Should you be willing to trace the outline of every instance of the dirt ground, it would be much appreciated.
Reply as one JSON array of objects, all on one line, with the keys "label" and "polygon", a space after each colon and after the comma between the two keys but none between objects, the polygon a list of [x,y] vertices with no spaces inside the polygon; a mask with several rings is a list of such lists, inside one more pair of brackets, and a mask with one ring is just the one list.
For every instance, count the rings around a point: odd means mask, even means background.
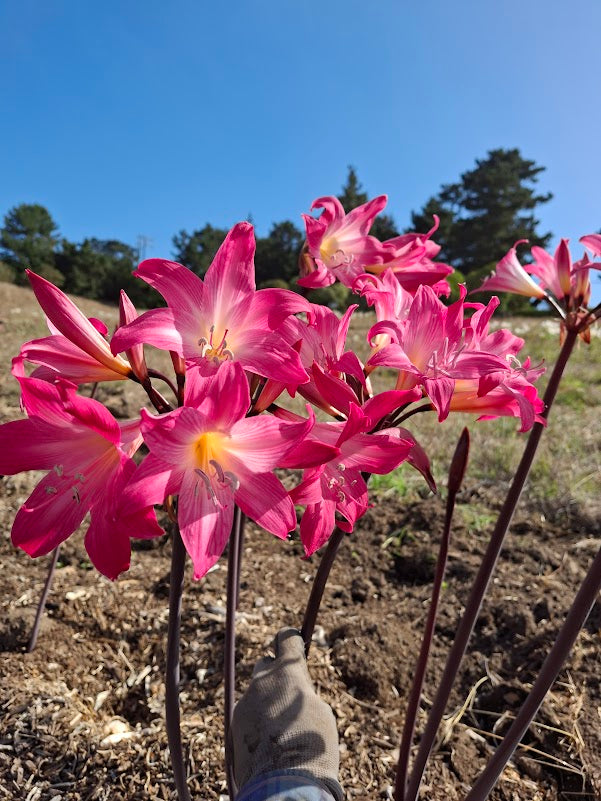
[{"label": "dirt ground", "polygon": [[[112,585],[90,569],[78,537],[65,546],[37,648],[32,655],[23,652],[47,565],[14,550],[4,535],[0,554],[0,603],[4,606],[0,634],[0,798],[34,801],[173,799],[163,722],[164,669],[170,542],[166,539],[134,552],[131,571]],[[343,542],[324,602],[309,667],[320,693],[333,706],[340,730],[341,779],[350,799],[384,799],[391,784],[405,702],[426,610],[443,509],[440,498],[429,498],[404,506],[388,496],[367,514],[357,532]],[[422,798],[435,800],[462,798],[525,695],[598,542],[590,530],[559,531],[522,513],[517,517],[448,713],[468,705],[462,717],[449,722],[427,773]],[[601,791],[601,605],[597,604],[570,660],[492,798],[501,800],[595,798]],[[225,793],[222,730],[222,667],[226,560],[202,582],[186,582],[181,692],[184,736],[194,799],[217,799]],[[298,543],[283,544],[250,526],[246,542],[237,642],[238,688],[243,690],[253,665],[279,626],[298,625],[318,559],[302,561]],[[434,690],[468,585],[487,540],[460,523],[456,527],[424,706]],[[11,516],[24,496],[23,477],[3,479],[2,527],[8,532]],[[460,498],[464,507],[480,489],[469,485]]]},{"label": "dirt ground", "polygon": [[[22,475],[0,479],[0,800],[43,801],[136,801],[174,798],[163,719],[165,647],[171,543],[168,538],[135,544],[131,570],[113,584],[91,570],[79,533],[65,544],[36,651],[27,655],[25,647],[49,559],[32,560],[12,547],[9,534],[14,515],[33,487],[37,476]],[[332,705],[340,729],[341,781],[349,798],[363,801],[389,798],[405,705],[426,613],[444,510],[444,496],[400,498],[389,490],[374,497],[374,506],[342,545],[324,599],[309,667],[320,694]],[[421,799],[439,801],[463,798],[525,697],[581,580],[601,541],[599,516],[571,514],[568,525],[554,522],[525,497],[521,502],[450,703],[444,729],[424,780]],[[601,604],[597,602],[573,653],[491,798],[495,801],[567,801],[601,798]],[[222,676],[226,558],[202,582],[194,582],[189,569],[184,600],[181,691],[183,730],[193,799],[217,800],[226,794],[222,730],[223,687]],[[284,543],[248,524],[237,630],[237,690],[244,690],[254,664],[281,625],[299,625],[320,555],[304,561],[298,541]],[[481,509],[495,510],[502,489],[469,474],[457,509],[449,565],[419,722],[421,729],[466,597],[492,525]],[[1,416],[6,419],[16,416],[16,393],[3,378]]]}]

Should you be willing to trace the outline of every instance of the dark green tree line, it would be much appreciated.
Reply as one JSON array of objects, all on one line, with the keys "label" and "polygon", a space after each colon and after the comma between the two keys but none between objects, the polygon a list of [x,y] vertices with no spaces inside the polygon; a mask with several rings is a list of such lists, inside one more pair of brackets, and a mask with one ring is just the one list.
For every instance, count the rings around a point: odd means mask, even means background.
[{"label": "dark green tree line", "polygon": [[[518,149],[490,151],[485,159],[476,160],[476,166],[462,174],[456,183],[443,185],[438,193],[429,199],[419,212],[413,212],[411,230],[425,232],[431,228],[433,214],[440,216],[440,226],[433,239],[443,247],[438,260],[447,262],[467,278],[469,288],[474,288],[516,240],[524,238],[545,248],[551,234],[539,234],[535,208],[551,199],[551,194],[537,194],[535,186],[543,167],[523,158]],[[43,205],[21,204],[7,212],[0,233],[0,279],[26,284],[25,269],[29,267],[72,294],[116,302],[120,288],[124,288],[135,304],[142,306],[155,305],[162,301],[156,292],[131,275],[140,257],[136,248],[117,240],[101,240],[93,237],[76,244],[60,237],[57,224]],[[289,220],[274,223],[266,236],[257,238],[256,262],[256,281],[259,288],[275,286],[297,290],[298,258],[304,239],[304,230]],[[173,238],[173,258],[203,277],[228,231],[207,223],[192,231],[180,230]],[[355,168],[350,165],[345,183],[338,197],[347,212],[369,200],[358,178]],[[309,299],[343,309],[350,301],[349,289],[337,283],[332,286],[309,293]],[[399,235],[396,223],[390,215],[380,214],[370,232],[382,240]],[[523,306],[529,301],[513,298],[505,303]]]}]

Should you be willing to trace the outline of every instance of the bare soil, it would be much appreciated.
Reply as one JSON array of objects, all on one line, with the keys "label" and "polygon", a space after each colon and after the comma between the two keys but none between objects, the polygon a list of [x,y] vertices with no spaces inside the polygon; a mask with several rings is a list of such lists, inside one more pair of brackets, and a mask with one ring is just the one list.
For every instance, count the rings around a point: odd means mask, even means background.
[{"label": "bare soil", "polygon": [[[47,565],[14,550],[5,535],[0,550],[0,601],[4,611],[0,634],[0,798],[29,800],[173,799],[163,717],[163,678],[167,612],[170,542],[166,539],[134,552],[131,571],[112,585],[89,568],[79,537],[66,544],[36,651],[23,653]],[[392,778],[404,708],[426,611],[443,510],[442,500],[435,497],[404,505],[389,497],[369,511],[357,531],[342,544],[326,595],[309,667],[319,691],[333,707],[339,724],[342,762],[341,779],[349,798],[384,799]],[[588,529],[564,531],[534,521],[523,511],[516,519],[448,712],[466,711],[450,720],[426,776],[422,797],[434,800],[462,798],[527,692],[599,541]],[[601,608],[597,603],[569,661],[492,798],[500,800],[595,798],[601,789]],[[184,738],[189,755],[190,786],[195,799],[217,799],[225,793],[222,728],[222,671],[226,560],[202,582],[187,581],[185,600],[181,689]],[[237,645],[238,689],[243,690],[253,665],[281,624],[298,625],[318,560],[302,561],[299,543],[281,543],[250,525],[245,548]],[[445,655],[486,539],[460,523],[456,527],[436,639],[423,705],[425,709],[442,670]],[[7,532],[12,514],[24,497],[20,477],[3,479],[2,524]],[[472,500],[469,487],[460,499],[465,506]],[[410,531],[400,543],[395,535],[402,529]]]},{"label": "bare soil", "polygon": [[[175,798],[164,729],[164,669],[171,541],[136,542],[130,571],[113,584],[91,570],[78,533],[65,544],[36,651],[27,655],[25,648],[49,558],[34,560],[12,547],[9,534],[14,515],[38,479],[34,474],[2,478],[0,485],[0,799],[32,801],[134,801]],[[339,724],[342,782],[349,799],[369,800],[389,798],[404,710],[427,609],[444,508],[442,497],[400,499],[389,491],[375,496],[373,507],[341,547],[324,600],[309,665],[319,693],[332,705]],[[599,515],[570,515],[569,524],[551,523],[526,496],[520,505],[453,694],[444,728],[424,781],[421,798],[436,801],[463,798],[525,697],[601,539]],[[491,798],[495,801],[567,801],[601,798],[601,604],[597,602],[570,658]],[[226,794],[222,729],[223,688],[222,677],[226,558],[202,582],[194,582],[188,570],[184,603],[181,685],[182,719],[192,797],[217,800]],[[304,561],[298,541],[282,542],[248,524],[244,556],[237,641],[237,690],[243,692],[253,667],[281,625],[299,625],[320,555]],[[492,525],[480,513],[497,508],[504,486],[484,482],[469,474],[458,507],[438,626],[419,718],[420,730]],[[3,375],[1,415],[5,420],[17,416],[17,395]],[[113,411],[119,413],[120,397],[116,388]]]}]

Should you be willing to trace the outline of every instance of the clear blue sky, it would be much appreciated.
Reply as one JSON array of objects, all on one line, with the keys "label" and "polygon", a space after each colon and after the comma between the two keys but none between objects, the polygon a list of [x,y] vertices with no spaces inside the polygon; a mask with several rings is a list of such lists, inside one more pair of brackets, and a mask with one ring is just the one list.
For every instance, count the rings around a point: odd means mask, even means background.
[{"label": "clear blue sky", "polygon": [[155,240],[147,255],[170,256],[173,233],[210,223],[227,228],[250,213],[261,235],[273,221],[298,218],[316,196],[337,193],[352,163],[369,195],[388,193],[390,211],[401,228],[409,224],[409,215],[445,182],[453,181],[492,147],[514,147],[547,168],[538,186],[556,197],[540,210],[541,230],[573,239],[601,228],[600,180],[601,176],[601,60],[600,55],[601,3],[590,0],[508,0],[497,3],[480,1],[336,0],[314,3],[274,0],[210,3],[200,0],[83,2],[72,0],[10,0],[0,4],[0,215],[22,201],[47,205],[65,237],[78,241],[89,235],[135,243],[139,233]]}]

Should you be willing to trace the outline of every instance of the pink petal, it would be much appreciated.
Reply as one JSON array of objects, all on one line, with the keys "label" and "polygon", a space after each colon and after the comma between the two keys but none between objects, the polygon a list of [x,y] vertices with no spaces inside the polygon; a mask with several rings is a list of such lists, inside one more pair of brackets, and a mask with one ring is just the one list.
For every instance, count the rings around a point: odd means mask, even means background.
[{"label": "pink petal", "polygon": [[38,417],[53,425],[62,426],[68,425],[71,421],[69,414],[67,413],[56,385],[31,377],[26,377],[22,372],[22,361],[16,358],[13,362],[13,373],[19,382],[21,391],[21,398],[22,404],[28,415]]},{"label": "pink petal", "polygon": [[291,423],[266,414],[241,420],[233,426],[230,432],[230,439],[224,442],[224,448],[233,459],[231,468],[244,483],[243,475],[249,476],[254,472],[263,473],[271,470],[284,459],[287,453],[299,445],[314,425],[314,416],[299,423]]},{"label": "pink petal", "polygon": [[64,336],[102,364],[126,377],[131,373],[131,368],[123,359],[113,356],[105,339],[88,319],[62,291],[52,284],[28,269],[26,272],[37,299],[49,319]]},{"label": "pink petal", "polygon": [[148,259],[141,263],[134,274],[142,279],[154,288],[164,297],[171,309],[191,313],[195,310],[202,308],[204,294],[203,281],[185,266],[174,262],[158,259]]},{"label": "pink petal", "polygon": [[370,418],[370,428],[372,428],[388,415],[406,405],[419,400],[422,396],[421,390],[417,387],[410,390],[390,390],[382,392],[367,401],[362,408],[365,415]]},{"label": "pink petal", "polygon": [[145,457],[143,462],[137,468],[123,492],[123,497],[120,509],[122,514],[126,515],[133,514],[142,509],[163,503],[167,496],[178,491],[183,479],[184,471],[180,469],[176,469],[157,458],[151,453]]},{"label": "pink petal", "polygon": [[285,489],[276,477],[271,473],[255,473],[243,480],[235,493],[235,500],[245,514],[256,522],[267,531],[283,539],[296,528],[296,517],[293,503]]},{"label": "pink petal", "polygon": [[233,357],[242,364],[244,368],[262,376],[283,382],[288,386],[302,384],[308,382],[308,377],[296,351],[286,344],[282,338],[276,333],[268,333],[258,330],[247,330],[241,333]]},{"label": "pink petal", "polygon": [[[132,347],[126,354],[129,362],[134,370],[136,377],[141,381],[148,379],[148,371],[144,356],[144,352],[143,345],[139,344]],[[132,322],[138,318],[138,314],[133,304],[123,289],[121,290],[120,297],[120,327]]]},{"label": "pink petal", "polygon": [[219,249],[205,276],[204,285],[204,308],[218,330],[222,328],[224,322],[238,306],[248,304],[255,290],[254,265],[255,240],[253,226],[247,222],[241,222],[231,229]]},{"label": "pink petal", "polygon": [[118,371],[99,362],[61,334],[27,342],[23,345],[20,352],[21,357],[34,364],[42,365],[45,369],[36,371],[36,376],[52,379],[59,376],[76,384],[123,380],[124,376],[122,371]]},{"label": "pink petal", "polygon": [[65,443],[56,427],[41,420],[28,419],[10,422],[0,426],[0,475],[14,475],[21,472],[31,470],[50,470],[54,465],[62,463],[65,450]]},{"label": "pink petal", "polygon": [[65,410],[72,418],[83,426],[109,442],[118,445],[121,439],[121,433],[117,421],[103,404],[93,399],[78,395],[76,391],[66,385],[59,384],[58,388]]},{"label": "pink petal", "polygon": [[328,540],[334,529],[335,525],[335,517],[336,505],[334,501],[325,499],[316,504],[308,505],[302,517],[300,528],[300,536],[306,555],[309,556],[319,549]]},{"label": "pink petal", "polygon": [[[348,414],[349,404],[357,403],[357,397],[348,384],[340,379],[325,373],[317,363],[314,363],[311,372],[316,390],[323,400],[322,406],[330,406],[338,410],[344,415]],[[305,387],[301,386],[299,390],[303,395]]]},{"label": "pink petal", "polygon": [[180,492],[178,508],[178,519],[182,539],[194,566],[194,579],[201,579],[217,561],[222,554],[230,534],[233,519],[234,505],[233,493],[230,487],[214,486],[215,497],[208,493],[205,483],[192,471],[188,471],[184,476]]},{"label": "pink petal", "polygon": [[194,454],[195,441],[201,434],[206,433],[210,424],[197,410],[187,407],[182,407],[161,416],[151,414],[145,409],[141,409],[141,431],[145,442],[153,455],[163,463],[181,469],[193,469],[196,465]]},{"label": "pink petal", "polygon": [[37,486],[16,515],[12,530],[12,543],[33,557],[48,553],[67,538],[79,526],[89,509],[90,503],[83,498],[78,500],[72,489],[73,482],[64,477],[60,478],[52,471]]},{"label": "pink petal", "polygon": [[99,505],[92,514],[92,519],[84,540],[86,550],[94,567],[101,573],[111,580],[115,580],[121,573],[129,569],[131,554],[130,539],[126,530],[122,527],[116,526],[114,520],[104,513],[104,509]]},{"label": "pink petal", "polygon": [[560,287],[564,295],[569,295],[571,288],[571,281],[572,261],[568,245],[569,239],[561,239],[560,243],[555,252],[555,259],[556,269]]},{"label": "pink petal", "polygon": [[303,276],[297,280],[297,284],[302,287],[309,289],[316,289],[329,286],[335,283],[336,279],[334,275],[320,262],[319,262],[316,269],[307,275]]},{"label": "pink petal", "polygon": [[438,413],[438,418],[441,422],[448,416],[451,400],[454,390],[455,383],[454,379],[440,376],[434,379],[426,378],[423,381],[424,387],[427,394]]},{"label": "pink petal", "polygon": [[581,237],[579,241],[596,256],[601,256],[601,234],[592,234]]},{"label": "pink petal", "polygon": [[[186,330],[182,333],[182,326],[188,318],[184,316],[178,319],[177,326],[172,309],[162,308],[146,312],[127,325],[118,328],[111,340],[111,348],[114,353],[130,350],[141,343],[153,345],[160,349],[174,351],[183,356],[185,336],[193,338],[194,334]],[[199,352],[197,347],[195,353]]]},{"label": "pink petal", "polygon": [[388,429],[374,434],[357,434],[341,445],[341,460],[344,465],[371,473],[386,474],[397,467],[406,460],[411,450],[413,443],[401,438],[397,429]]},{"label": "pink petal", "polygon": [[284,320],[291,315],[301,312],[309,312],[311,305],[307,300],[297,293],[289,290],[274,288],[260,289],[251,296],[247,324],[252,324],[252,328],[274,330],[279,327]]},{"label": "pink petal", "polygon": [[[187,372],[184,398],[185,406],[196,408],[218,429],[228,431],[234,423],[244,417],[250,407],[250,399],[248,383],[241,363],[227,361],[222,363],[213,375],[206,377],[196,367],[191,367]],[[223,402],[226,397],[228,402]]]},{"label": "pink petal", "polygon": [[332,444],[328,444],[317,441],[313,438],[307,438],[285,454],[277,463],[277,467],[295,469],[305,468],[323,465],[334,459],[339,455],[340,451],[338,447]]},{"label": "pink petal", "polygon": [[324,468],[318,468],[305,470],[302,481],[289,492],[291,498],[296,505],[307,505],[320,503],[323,497],[321,478],[324,473]]}]

